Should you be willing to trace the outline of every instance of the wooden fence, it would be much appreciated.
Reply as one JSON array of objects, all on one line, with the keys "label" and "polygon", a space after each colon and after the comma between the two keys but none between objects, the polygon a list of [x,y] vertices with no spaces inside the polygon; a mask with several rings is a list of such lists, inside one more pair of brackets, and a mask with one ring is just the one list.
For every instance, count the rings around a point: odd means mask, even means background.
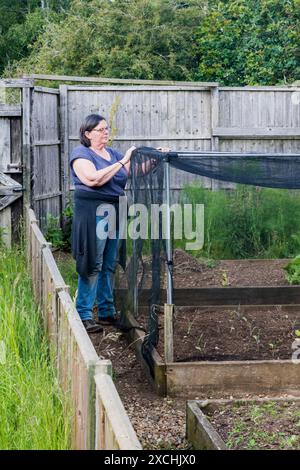
[{"label": "wooden fence", "polygon": [[[3,196],[0,200],[0,228],[4,230],[4,239],[8,246],[13,241],[18,240],[18,229],[21,218],[23,205],[22,202],[23,188],[25,196],[25,200],[30,197],[30,112],[31,108],[30,97],[30,91],[33,86],[33,80],[29,79],[6,79],[0,81],[0,195]],[[3,179],[11,178],[19,189],[17,193],[14,188],[5,186]]]},{"label": "wooden fence", "polygon": [[[72,195],[72,182],[70,178],[69,154],[79,142],[79,127],[85,115],[92,113],[100,113],[113,121],[113,146],[124,152],[130,145],[167,146],[175,150],[202,150],[252,152],[257,151],[272,153],[300,153],[300,87],[295,86],[251,87],[220,87],[215,83],[176,83],[76,77],[33,76],[23,79],[0,81],[4,87],[21,87],[22,99],[18,105],[0,105],[0,170],[21,160],[21,167],[15,171],[23,172],[23,185],[27,202],[32,205],[43,231],[48,213],[58,218]],[[171,168],[171,191],[172,201],[177,200],[182,187],[192,181],[197,180],[209,188],[215,189],[220,187],[231,188],[232,184],[204,178]],[[62,85],[57,89],[33,86],[36,79],[51,81],[68,80],[78,82],[76,86]],[[0,203],[0,226],[12,227],[10,208],[1,211]]]},{"label": "wooden fence", "polygon": [[[61,100],[62,158],[64,165],[64,194],[69,194],[71,186],[68,156],[74,147],[79,144],[78,132],[83,116],[95,112],[112,119],[114,146],[123,152],[133,144],[140,146],[166,146],[176,150],[203,150],[248,152],[255,151],[280,153],[300,152],[300,87],[291,86],[269,87],[219,87],[215,84],[194,84],[189,85],[131,86],[77,86],[60,85]],[[208,188],[215,189],[219,187],[231,188],[232,184],[201,177],[171,168],[171,192],[173,200],[178,198],[178,194],[184,185],[196,179]]]},{"label": "wooden fence", "polygon": [[49,246],[40,230],[33,210],[27,206],[26,214],[27,246],[27,255],[31,268],[34,292],[35,298],[41,310],[45,330],[50,341],[51,351],[56,356],[59,381],[64,392],[70,399],[73,411],[72,422],[72,448],[79,449],[137,450],[142,448],[128,418],[111,378],[112,366],[110,360],[100,360],[81,321],[70,296],[68,287],[65,283],[58,269]]}]

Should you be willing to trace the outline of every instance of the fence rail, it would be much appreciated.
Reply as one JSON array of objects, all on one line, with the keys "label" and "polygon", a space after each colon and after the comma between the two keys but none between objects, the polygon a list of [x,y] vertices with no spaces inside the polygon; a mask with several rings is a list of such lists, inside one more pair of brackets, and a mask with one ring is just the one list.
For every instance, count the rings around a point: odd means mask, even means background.
[{"label": "fence rail", "polygon": [[89,450],[93,449],[102,450],[112,450],[116,449],[125,450],[142,449],[110,376],[113,367],[110,360],[100,360],[80,319],[69,293],[69,288],[65,283],[59,271],[49,246],[38,226],[34,211],[26,206],[27,256],[31,269],[33,284],[34,296],[41,310],[45,330],[50,342],[51,350],[56,357],[59,382],[64,392],[70,399],[73,413],[72,418],[72,447],[76,449]]}]

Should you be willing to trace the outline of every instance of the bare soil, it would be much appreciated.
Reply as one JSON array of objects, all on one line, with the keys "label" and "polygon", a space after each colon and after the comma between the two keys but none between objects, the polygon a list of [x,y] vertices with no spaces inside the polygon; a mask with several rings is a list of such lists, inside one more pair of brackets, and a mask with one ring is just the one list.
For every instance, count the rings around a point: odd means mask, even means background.
[{"label": "bare soil", "polygon": [[287,259],[261,259],[239,260],[227,260],[213,261],[197,259],[182,250],[174,250],[173,264],[174,262],[174,287],[178,288],[191,287],[216,287],[277,286],[284,286],[288,285],[283,268],[290,261]]},{"label": "bare soil", "polygon": [[[285,286],[289,285],[285,275],[284,266],[288,265],[289,259],[267,259],[233,260],[217,260],[197,259],[193,256],[180,249],[175,249],[173,255],[173,282],[175,288],[208,287],[232,287]],[[151,256],[145,256],[139,266],[138,277],[138,282],[140,282],[143,274],[143,288],[151,288]],[[162,259],[161,266],[161,287],[166,287],[166,278],[165,263]],[[120,282],[120,287],[126,287],[125,275]]]},{"label": "bare soil", "polygon": [[[296,331],[300,329],[300,311],[293,309],[288,311],[280,306],[253,309],[238,307],[234,308],[176,308],[174,316],[174,360],[187,362],[192,361],[265,360],[290,359],[292,354],[291,346],[296,337]],[[159,342],[156,348],[159,354],[164,358],[163,311],[159,316]],[[147,323],[147,315],[143,314],[138,320],[144,327]]]},{"label": "bare soil", "polygon": [[[265,307],[253,307],[237,306],[235,307],[213,307],[207,308],[175,307],[174,318],[174,351],[175,361],[202,361],[239,360],[290,359],[292,352],[291,346],[296,336],[296,330],[300,330],[300,308],[275,306]],[[174,250],[174,287],[180,288],[195,287],[240,287],[284,286],[289,285],[285,277],[283,268],[289,260],[228,260],[210,263],[206,260],[198,260],[182,250]],[[164,354],[163,310],[159,317],[160,338],[156,349],[163,358]],[[139,316],[138,320],[143,327],[147,326],[147,314],[143,313]],[[150,262],[146,258],[145,265]]]}]

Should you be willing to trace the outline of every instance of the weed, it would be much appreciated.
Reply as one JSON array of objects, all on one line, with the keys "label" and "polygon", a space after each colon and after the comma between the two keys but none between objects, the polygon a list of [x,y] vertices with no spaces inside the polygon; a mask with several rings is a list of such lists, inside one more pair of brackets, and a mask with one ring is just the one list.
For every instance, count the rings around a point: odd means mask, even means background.
[{"label": "weed", "polygon": [[[300,218],[296,219],[294,215],[300,211],[300,195],[299,191],[282,190],[267,188],[256,191],[255,187],[242,185],[237,185],[235,190],[227,191],[223,190],[215,191],[210,191],[195,183],[185,187],[183,191],[184,203],[203,204],[205,209],[204,246],[202,250],[192,253],[198,257],[206,257],[216,259],[269,258],[281,258],[292,257],[300,253]],[[184,246],[184,240],[179,246]]]},{"label": "weed", "polygon": [[206,342],[203,337],[204,337],[204,333],[201,333],[198,339],[197,344],[195,347],[195,349],[196,349],[203,353],[205,351],[206,343]]},{"label": "weed", "polygon": [[25,254],[18,247],[13,250],[1,249],[0,258],[0,338],[5,342],[5,362],[0,364],[0,414],[1,418],[0,435],[0,448],[24,450],[35,449],[70,449],[70,429],[71,407],[59,388],[56,375],[54,358],[43,333],[40,312],[36,307],[32,295],[31,281],[26,268]]}]

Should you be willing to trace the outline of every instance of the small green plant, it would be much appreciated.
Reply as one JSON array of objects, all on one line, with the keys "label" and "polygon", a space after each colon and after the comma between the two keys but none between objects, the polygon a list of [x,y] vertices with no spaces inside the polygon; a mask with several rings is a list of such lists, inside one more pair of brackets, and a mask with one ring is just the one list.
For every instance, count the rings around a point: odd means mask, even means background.
[{"label": "small green plant", "polygon": [[4,236],[6,232],[5,228],[1,227],[0,228],[0,249],[5,247]]},{"label": "small green plant", "polygon": [[223,287],[229,286],[230,282],[229,281],[228,275],[226,271],[223,271],[222,274],[222,281],[221,283]]},{"label": "small green plant", "polygon": [[63,232],[60,226],[60,218],[48,213],[46,218],[46,222],[45,235],[46,240],[52,244],[53,248],[62,249],[64,246],[63,236]]},{"label": "small green plant", "polygon": [[73,206],[70,200],[61,215],[62,216],[53,216],[52,214],[48,213],[46,217],[46,224],[44,232],[46,240],[50,242],[54,248],[58,249],[62,249],[66,251],[70,251],[71,245],[71,232],[73,212]]},{"label": "small green plant", "polygon": [[73,210],[73,205],[71,200],[69,200],[66,205],[65,209],[62,213],[63,220],[62,237],[64,244],[64,250],[69,251],[71,251],[71,235],[72,223],[74,208]]},{"label": "small green plant", "polygon": [[292,284],[300,284],[300,255],[298,255],[283,268],[286,272],[286,277],[289,283]]},{"label": "small green plant", "polygon": [[198,339],[197,344],[195,347],[195,349],[196,349],[202,353],[204,353],[206,346],[206,342],[204,338],[204,333],[201,333]]}]

